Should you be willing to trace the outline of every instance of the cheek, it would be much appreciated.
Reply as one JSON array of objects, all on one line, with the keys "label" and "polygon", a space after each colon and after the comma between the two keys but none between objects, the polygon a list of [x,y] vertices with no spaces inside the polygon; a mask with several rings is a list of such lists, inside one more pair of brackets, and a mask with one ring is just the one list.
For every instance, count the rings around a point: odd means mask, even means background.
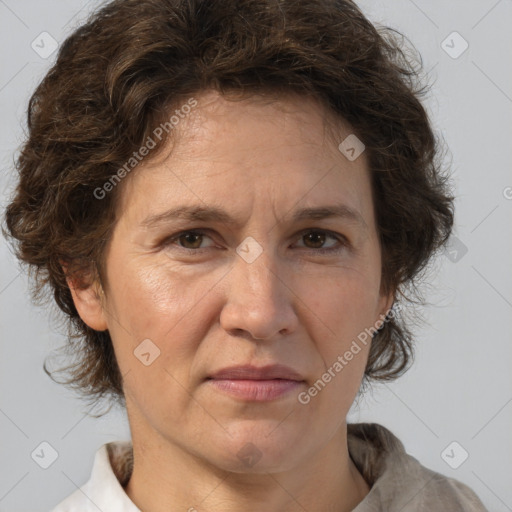
[{"label": "cheek", "polygon": [[371,336],[365,331],[375,323],[375,310],[377,298],[377,286],[373,282],[372,287],[368,286],[368,281],[356,273],[339,280],[336,284],[331,278],[319,283],[317,292],[310,297],[311,311],[322,321],[317,323],[319,329],[312,333],[316,350],[321,358],[322,366],[318,371],[305,399],[310,399],[309,406],[311,411],[325,419],[329,418],[328,425],[337,426],[349,410],[359,389],[366,365],[371,344]]},{"label": "cheek", "polygon": [[[111,319],[109,327],[119,365],[123,374],[133,370],[136,374],[142,370],[140,361],[134,355],[142,341],[149,339],[157,348],[149,349],[160,354],[150,366],[166,368],[172,373],[186,370],[216,313],[213,303],[215,295],[214,285],[224,274],[216,272],[205,273],[199,276],[166,261],[159,264],[145,265],[140,259],[139,264],[133,261],[128,264],[113,269],[109,276],[112,292],[109,305]],[[146,377],[152,378],[153,372]]]},{"label": "cheek", "polygon": [[340,407],[350,406],[362,379],[371,345],[371,329],[379,318],[378,310],[379,300],[379,280],[366,273],[346,270],[317,280],[314,291],[309,294],[308,304],[313,316],[319,319],[318,328],[315,333],[311,333],[323,364],[323,374],[318,375],[329,389],[321,392],[330,395],[328,401],[332,400]]},{"label": "cheek", "polygon": [[336,340],[335,346],[346,344],[347,340],[355,336],[364,329],[373,325],[377,318],[380,300],[379,289],[381,280],[371,274],[352,268],[344,268],[317,276],[313,284],[306,279],[302,279],[297,290],[297,295],[306,298],[304,301],[308,306],[312,314],[316,316],[323,324],[327,332]]},{"label": "cheek", "polygon": [[187,322],[190,315],[213,286],[216,279],[216,274],[205,274],[197,275],[180,266],[170,263],[163,258],[162,262],[148,264],[141,259],[137,261],[132,261],[121,267],[119,272],[112,272],[113,289],[115,289],[113,300],[113,306],[120,319],[124,319],[127,328],[133,335],[146,337],[151,333],[162,337],[183,322]]}]

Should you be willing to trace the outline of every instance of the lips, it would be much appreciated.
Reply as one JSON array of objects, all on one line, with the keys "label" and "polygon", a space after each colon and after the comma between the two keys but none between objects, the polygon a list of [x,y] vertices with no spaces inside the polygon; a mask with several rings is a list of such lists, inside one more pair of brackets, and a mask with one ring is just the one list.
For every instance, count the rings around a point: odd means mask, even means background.
[{"label": "lips", "polygon": [[212,389],[238,401],[247,402],[268,402],[293,396],[292,392],[298,392],[305,382],[302,376],[291,368],[284,365],[276,364],[262,367],[248,365],[225,368],[214,373],[206,380],[206,384]]},{"label": "lips", "polygon": [[262,367],[257,367],[250,365],[235,366],[222,369],[212,374],[208,379],[223,380],[272,380],[277,379],[301,382],[305,380],[299,373],[287,366],[279,364],[275,364]]}]

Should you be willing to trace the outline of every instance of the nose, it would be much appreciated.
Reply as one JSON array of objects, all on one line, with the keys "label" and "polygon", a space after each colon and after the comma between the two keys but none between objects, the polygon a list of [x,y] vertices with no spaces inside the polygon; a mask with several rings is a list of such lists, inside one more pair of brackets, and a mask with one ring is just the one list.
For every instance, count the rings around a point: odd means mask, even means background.
[{"label": "nose", "polygon": [[249,263],[237,255],[234,266],[228,276],[226,293],[227,299],[220,316],[220,322],[223,329],[231,335],[244,337],[258,340],[273,340],[280,336],[288,335],[296,330],[298,320],[294,306],[294,299],[292,277],[283,265],[276,262],[274,256],[270,255],[268,251],[264,251],[255,261]]}]

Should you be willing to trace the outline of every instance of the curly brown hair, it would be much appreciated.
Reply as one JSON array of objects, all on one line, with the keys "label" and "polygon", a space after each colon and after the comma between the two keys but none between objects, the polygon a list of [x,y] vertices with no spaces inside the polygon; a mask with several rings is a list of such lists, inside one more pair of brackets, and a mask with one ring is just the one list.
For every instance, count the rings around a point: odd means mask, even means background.
[{"label": "curly brown hair", "polygon": [[[28,106],[28,135],[15,162],[20,180],[6,211],[4,233],[14,245],[17,257],[33,271],[32,300],[39,302],[52,296],[68,322],[69,342],[64,349],[75,356],[73,363],[59,370],[67,377],[63,381],[96,401],[104,396],[123,401],[123,384],[108,331],[98,332],[88,327],[78,315],[66,279],[66,274],[82,285],[93,276],[104,285],[105,248],[115,225],[120,187],[115,187],[99,201],[94,191],[104,186],[170,113],[193,95],[212,88],[225,95],[244,97],[257,93],[294,93],[315,98],[338,119],[345,119],[364,142],[372,179],[377,225],[382,253],[382,287],[407,301],[434,254],[446,243],[453,225],[453,200],[439,159],[439,144],[420,99],[427,89],[420,84],[421,59],[411,59],[404,50],[411,48],[397,32],[385,27],[376,28],[350,0],[114,0],[96,12],[63,42],[55,63],[33,93]],[[410,324],[394,314],[374,335],[363,381],[394,379],[409,367],[413,354]],[[168,130],[152,154],[152,159],[174,133]]]}]

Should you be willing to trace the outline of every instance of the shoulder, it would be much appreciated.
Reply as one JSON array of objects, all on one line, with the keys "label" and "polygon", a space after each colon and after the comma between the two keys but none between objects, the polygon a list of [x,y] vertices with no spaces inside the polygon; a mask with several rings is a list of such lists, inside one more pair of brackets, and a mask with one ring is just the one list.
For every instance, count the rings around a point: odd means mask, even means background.
[{"label": "shoulder", "polygon": [[124,491],[123,487],[129,478],[131,472],[133,459],[131,443],[126,441],[104,444],[96,453],[91,475],[88,481],[56,506],[51,512],[95,512],[99,510],[125,512],[141,512],[131,501]]},{"label": "shoulder", "polygon": [[88,512],[90,509],[83,494],[80,489],[78,489],[70,495],[50,511],[53,512],[77,512],[79,511]]},{"label": "shoulder", "polygon": [[413,457],[407,454],[401,441],[383,426],[373,423],[348,424],[348,444],[351,457],[363,476],[371,486],[370,492],[354,512],[364,512],[376,510],[399,511],[421,511],[442,510],[446,512],[487,512],[477,495],[465,484],[424,467]]}]

